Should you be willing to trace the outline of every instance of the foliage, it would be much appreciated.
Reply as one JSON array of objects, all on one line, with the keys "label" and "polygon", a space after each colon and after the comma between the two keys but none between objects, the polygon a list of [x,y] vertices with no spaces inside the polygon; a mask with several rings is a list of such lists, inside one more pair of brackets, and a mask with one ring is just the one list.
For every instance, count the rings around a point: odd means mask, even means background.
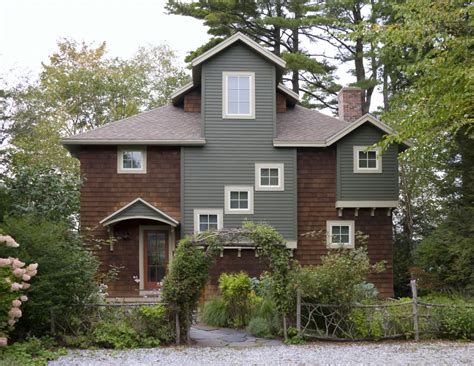
[{"label": "foliage", "polygon": [[[20,291],[30,288],[29,280],[37,274],[38,263],[31,264],[25,267],[25,263],[20,261],[18,258],[11,257],[5,258],[0,256],[0,290],[2,294],[0,298],[0,347],[7,345],[7,333],[13,329],[15,324],[22,315],[20,308],[22,304],[29,298]],[[10,236],[0,235],[0,245],[10,248],[18,248],[19,244]]]},{"label": "foliage", "polygon": [[440,339],[441,338],[453,339],[474,340],[474,307],[469,308],[462,306],[455,306],[457,307],[437,308],[434,312],[435,321],[438,325]]},{"label": "foliage", "polygon": [[168,304],[173,313],[177,313],[180,319],[180,323],[182,328],[187,331],[191,324],[191,314],[197,307],[198,300],[208,278],[208,274],[210,267],[213,263],[214,253],[216,249],[215,242],[210,239],[208,248],[204,250],[193,244],[191,237],[186,237],[179,242],[170,264],[169,271],[164,279],[162,296],[164,302]]},{"label": "foliage", "polygon": [[247,331],[252,335],[257,337],[266,338],[275,338],[275,330],[271,327],[275,325],[270,323],[269,324],[268,320],[262,317],[253,317],[250,321],[247,327]]},{"label": "foliage", "polygon": [[228,311],[227,305],[222,297],[215,297],[204,304],[201,314],[200,320],[204,323],[211,326],[220,327],[228,327],[230,318]]},{"label": "foliage", "polygon": [[326,255],[321,258],[321,265],[316,266],[296,267],[292,273],[293,281],[301,290],[303,296],[307,298],[322,304],[338,304],[345,305],[360,301],[374,296],[373,287],[364,285],[370,273],[376,273],[384,271],[384,262],[379,262],[372,265],[365,247],[361,247],[351,250],[340,249],[332,250]]},{"label": "foliage", "polygon": [[118,349],[133,348],[137,348],[140,344],[139,340],[140,336],[127,322],[119,322],[111,323],[107,322],[99,323],[93,332],[94,343],[103,348],[114,348]]},{"label": "foliage", "polygon": [[[16,329],[16,333],[23,334],[41,335],[50,330],[51,311],[54,311],[57,327],[67,328],[66,316],[71,306],[85,300],[92,294],[97,292],[98,286],[96,279],[98,263],[91,253],[86,250],[77,234],[69,231],[66,224],[48,221],[38,217],[29,216],[25,217],[8,217],[2,228],[16,238],[22,244],[18,249],[18,256],[27,262],[36,261],[41,269],[32,282],[32,286],[27,292],[29,299],[24,308],[24,314]],[[0,256],[8,256],[13,254],[13,248],[0,248]]]},{"label": "foliage", "polygon": [[152,306],[143,306],[138,309],[138,323],[141,325],[139,333],[143,336],[152,338],[166,344],[171,342],[174,338],[174,330],[171,325],[172,324],[169,320],[169,315],[166,308],[163,304],[159,304]]},{"label": "foliage", "polygon": [[35,337],[30,337],[24,341],[15,343],[9,346],[0,348],[0,357],[2,365],[13,365],[36,366],[48,365],[48,361],[54,360],[61,356],[66,354],[68,352],[63,348],[59,348],[53,339],[48,337],[37,338]]},{"label": "foliage", "polygon": [[239,328],[247,324],[250,311],[251,311],[252,299],[255,295],[252,291],[252,286],[250,278],[247,273],[243,272],[238,273],[229,273],[231,274],[223,273],[219,278],[219,288],[223,299],[226,305],[232,326]]}]

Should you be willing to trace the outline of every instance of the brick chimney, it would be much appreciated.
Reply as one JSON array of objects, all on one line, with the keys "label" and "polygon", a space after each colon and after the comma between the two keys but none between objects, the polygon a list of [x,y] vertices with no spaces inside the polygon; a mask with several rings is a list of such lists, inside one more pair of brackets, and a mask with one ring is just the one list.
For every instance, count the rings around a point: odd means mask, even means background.
[{"label": "brick chimney", "polygon": [[362,116],[362,89],[358,87],[343,87],[338,94],[338,99],[339,119],[349,122],[353,122]]}]

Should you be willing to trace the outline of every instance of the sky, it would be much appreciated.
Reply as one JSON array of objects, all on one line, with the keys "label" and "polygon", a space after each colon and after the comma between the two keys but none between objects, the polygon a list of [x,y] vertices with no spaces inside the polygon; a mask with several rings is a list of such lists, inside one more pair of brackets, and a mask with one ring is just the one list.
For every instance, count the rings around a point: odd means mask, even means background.
[{"label": "sky", "polygon": [[[0,0],[0,75],[4,75],[8,82],[14,82],[16,76],[28,74],[35,75],[41,69],[41,62],[47,61],[48,57],[55,51],[57,41],[62,38],[70,38],[88,43],[93,42],[97,45],[106,40],[109,55],[126,58],[131,56],[141,46],[167,43],[176,51],[179,59],[184,63],[184,57],[191,51],[205,43],[209,38],[206,27],[198,20],[192,18],[166,14],[164,6],[167,0]],[[344,85],[352,81],[344,69],[338,73],[340,83]],[[380,104],[380,95],[376,94],[372,104],[373,108]]]}]

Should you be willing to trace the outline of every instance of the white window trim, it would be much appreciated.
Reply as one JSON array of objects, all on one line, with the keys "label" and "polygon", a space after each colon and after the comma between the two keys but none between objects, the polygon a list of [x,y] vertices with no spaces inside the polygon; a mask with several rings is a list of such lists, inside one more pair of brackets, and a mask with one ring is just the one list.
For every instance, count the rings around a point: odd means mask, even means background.
[{"label": "white window trim", "polygon": [[[146,148],[142,147],[126,146],[117,148],[117,174],[147,174],[147,153]],[[140,169],[132,168],[123,168],[123,151],[140,151],[142,154],[142,166]]]},{"label": "white window trim", "polygon": [[[284,163],[255,163],[255,191],[284,191]],[[275,186],[261,186],[261,169],[278,169],[278,180],[279,184]]]},{"label": "white window trim", "polygon": [[[240,186],[225,186],[225,214],[254,214],[254,186]],[[233,191],[248,191],[248,209],[230,209],[230,193]]]},{"label": "white window trim", "polygon": [[202,215],[217,215],[217,220],[218,230],[221,230],[223,227],[223,210],[221,209],[194,209],[194,233],[199,233],[200,231],[200,227],[199,216]]},{"label": "white window trim", "polygon": [[[353,162],[354,160],[353,169],[354,173],[382,173],[382,162],[381,147],[375,147],[375,148],[368,146],[353,146]],[[376,168],[359,168],[359,152],[367,152],[370,151],[376,151]]]},{"label": "white window trim", "polygon": [[[332,249],[343,248],[347,249],[351,249],[355,247],[355,234],[354,227],[355,229],[355,224],[353,220],[328,220],[327,223],[326,230],[327,244],[327,248]],[[349,226],[349,243],[347,244],[332,243],[332,226]]]},{"label": "white window trim", "polygon": [[[223,72],[222,87],[222,119],[255,119],[255,72]],[[228,96],[228,88],[227,90],[228,78],[230,76],[250,76],[250,114],[231,114],[227,112],[228,108],[228,102],[227,104]]]}]

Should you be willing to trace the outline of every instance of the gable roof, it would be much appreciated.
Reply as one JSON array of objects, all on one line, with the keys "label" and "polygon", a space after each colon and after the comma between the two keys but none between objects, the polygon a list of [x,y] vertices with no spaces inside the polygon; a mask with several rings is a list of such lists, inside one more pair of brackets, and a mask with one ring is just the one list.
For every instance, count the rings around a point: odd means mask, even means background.
[{"label": "gable roof", "polygon": [[104,226],[107,226],[112,224],[118,222],[131,219],[146,219],[163,222],[174,227],[176,227],[180,222],[173,218],[141,198],[138,198],[116,211],[99,222]]},{"label": "gable roof", "polygon": [[114,122],[109,123],[98,128],[63,139],[61,143],[70,149],[73,149],[74,145],[112,145],[123,144],[146,145],[201,145],[205,144],[205,140],[201,135],[201,118],[199,113],[187,113],[181,108],[170,105],[166,105],[161,107]]},{"label": "gable roof", "polygon": [[[386,134],[395,134],[394,130],[373,116],[369,114],[364,115],[354,122],[347,122],[298,105],[293,108],[288,110],[284,113],[277,113],[277,134],[273,141],[275,147],[326,147],[333,144],[362,125],[368,123],[374,126]],[[408,147],[412,145],[410,141],[402,141]]]}]

